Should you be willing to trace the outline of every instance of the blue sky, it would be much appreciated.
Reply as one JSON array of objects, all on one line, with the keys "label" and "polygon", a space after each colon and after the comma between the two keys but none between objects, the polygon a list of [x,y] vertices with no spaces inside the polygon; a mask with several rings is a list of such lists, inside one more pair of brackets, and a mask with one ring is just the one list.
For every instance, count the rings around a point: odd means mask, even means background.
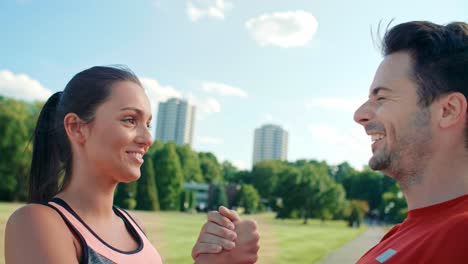
[{"label": "blue sky", "polygon": [[358,0],[354,1],[322,0],[310,1],[249,0],[213,0],[77,1],[1,0],[0,5],[0,94],[28,100],[44,99],[53,92],[62,90],[75,73],[95,65],[124,64],[131,68],[142,80],[151,98],[155,117],[157,103],[173,96],[186,98],[197,106],[194,147],[198,151],[211,151],[221,160],[228,160],[242,168],[251,168],[254,129],[266,123],[278,124],[289,132],[288,160],[303,158],[325,160],[331,164],[347,161],[359,169],[366,164],[370,154],[370,139],[352,119],[353,111],[366,99],[368,89],[381,57],[372,40],[371,27],[375,31],[380,21],[398,23],[414,20],[426,20],[443,24],[455,21],[468,21],[468,1],[464,0],[404,0],[384,1]]}]

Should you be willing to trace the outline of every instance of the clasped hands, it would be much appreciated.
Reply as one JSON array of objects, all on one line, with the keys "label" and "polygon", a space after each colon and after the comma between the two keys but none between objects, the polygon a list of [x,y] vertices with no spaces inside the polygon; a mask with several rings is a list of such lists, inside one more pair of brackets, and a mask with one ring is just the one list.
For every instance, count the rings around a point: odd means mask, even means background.
[{"label": "clasped hands", "polygon": [[241,220],[236,212],[221,206],[218,211],[213,211],[209,212],[207,222],[203,225],[196,243],[192,250],[192,257],[197,264],[210,264],[214,263],[235,264],[249,264],[256,263],[258,258],[259,242],[259,235],[257,231],[257,225],[255,221],[251,220]]}]

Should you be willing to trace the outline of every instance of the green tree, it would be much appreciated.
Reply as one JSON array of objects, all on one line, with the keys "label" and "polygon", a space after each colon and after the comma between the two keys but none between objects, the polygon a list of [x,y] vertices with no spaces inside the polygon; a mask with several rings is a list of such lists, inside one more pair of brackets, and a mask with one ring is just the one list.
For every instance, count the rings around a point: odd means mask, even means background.
[{"label": "green tree", "polygon": [[222,176],[222,171],[221,167],[218,162],[217,159],[212,153],[208,152],[201,152],[199,153],[200,165],[204,179],[205,183],[219,183],[223,181]]},{"label": "green tree", "polygon": [[188,201],[189,207],[190,210],[194,210],[196,206],[196,195],[195,191],[190,191],[189,193],[189,197]]},{"label": "green tree", "polygon": [[163,150],[165,144],[161,141],[159,140],[155,140],[149,149],[147,153],[148,154],[153,155],[158,152],[162,151],[162,148]]},{"label": "green tree", "polygon": [[382,203],[380,209],[381,214],[384,221],[395,224],[402,222],[406,218],[408,209],[407,210],[407,205],[406,200],[403,194],[397,184],[395,183],[388,191],[382,194]]},{"label": "green tree", "polygon": [[179,209],[181,211],[191,211],[195,210],[196,203],[195,198],[195,191],[184,190],[181,192],[179,204],[180,202]]},{"label": "green tree", "polygon": [[29,143],[32,137],[36,121],[41,107],[41,103],[28,103],[4,97],[0,97],[0,200],[21,200],[23,201],[27,199],[28,188],[27,186],[29,174],[30,163],[32,156],[32,144]]},{"label": "green tree", "polygon": [[276,209],[278,218],[302,217],[306,225],[308,220],[313,217],[317,217],[323,220],[335,218],[341,215],[345,205],[345,194],[344,189],[331,178],[329,173],[330,169],[326,163],[322,162],[310,161],[303,160],[298,162],[287,165],[278,175],[278,183],[274,193],[279,199]]},{"label": "green tree", "polygon": [[236,173],[234,177],[233,183],[234,183],[243,184],[241,183],[248,184],[252,184],[252,175],[250,171],[246,170],[241,170],[237,172]]},{"label": "green tree", "polygon": [[180,193],[183,187],[183,177],[182,170],[179,159],[176,152],[176,148],[174,143],[167,143],[160,152],[156,152],[154,159],[155,161],[155,167],[157,187],[160,205],[161,210],[177,210],[179,206]]},{"label": "green tree", "polygon": [[262,198],[270,199],[276,187],[278,180],[278,175],[282,168],[282,161],[270,160],[268,161],[264,161],[256,163],[253,169],[251,174],[252,184],[255,187]]},{"label": "green tree", "polygon": [[131,210],[135,208],[136,204],[136,203],[137,181],[132,181],[134,182],[124,183],[119,183],[117,186],[114,198],[114,204],[122,208]]},{"label": "green tree", "polygon": [[348,222],[348,226],[351,227],[359,227],[363,221],[365,213],[368,212],[369,208],[367,201],[363,200],[352,200],[347,203],[346,214],[345,212],[346,219]]},{"label": "green tree", "polygon": [[188,208],[188,192],[186,190],[182,190],[180,193],[179,204],[179,209],[182,213],[183,212]]},{"label": "green tree", "polygon": [[359,171],[351,174],[351,176],[344,179],[343,181],[343,185],[346,191],[347,199],[363,200],[367,201],[371,210],[377,209],[381,205],[382,201],[382,194],[386,191],[384,188],[384,182],[386,182],[385,176],[381,173],[367,168],[362,171]]},{"label": "green tree", "polygon": [[252,185],[248,184],[242,184],[241,189],[239,195],[239,205],[244,208],[246,214],[250,214],[256,212],[259,207],[260,197],[257,191]]},{"label": "green tree", "polygon": [[226,192],[223,184],[212,184],[210,188],[210,197],[208,205],[209,210],[217,210],[219,206],[228,206],[228,202]]},{"label": "green tree", "polygon": [[332,168],[332,176],[334,180],[338,183],[341,183],[346,179],[350,177],[356,173],[356,171],[348,162],[344,162]]},{"label": "green tree", "polygon": [[160,208],[158,200],[158,193],[153,163],[151,157],[145,156],[143,164],[141,170],[141,176],[137,183],[136,204],[136,209],[141,210],[154,211],[158,211]]},{"label": "green tree", "polygon": [[303,166],[301,170],[301,179],[295,189],[296,195],[299,195],[299,204],[294,204],[293,206],[302,210],[303,214],[304,224],[307,224],[308,219],[314,216],[323,218],[329,218],[330,214],[326,207],[333,198],[327,193],[333,182],[328,174],[328,169],[318,164],[313,165],[309,163],[309,164]]},{"label": "green tree", "polygon": [[203,182],[204,179],[202,173],[200,166],[200,162],[197,153],[193,151],[189,145],[186,144],[176,148],[178,156],[179,157],[185,181]]},{"label": "green tree", "polygon": [[297,212],[298,204],[299,206],[301,202],[301,197],[298,192],[298,188],[301,180],[301,171],[297,168],[293,166],[287,166],[279,172],[278,179],[278,183],[276,188],[274,192],[275,197],[277,197],[275,202],[274,209],[278,212],[276,217],[281,219],[293,217],[294,210]]},{"label": "green tree", "polygon": [[226,160],[221,164],[222,168],[223,176],[224,180],[229,183],[240,183],[240,179],[237,178],[239,170],[230,162]]},{"label": "green tree", "polygon": [[329,220],[333,218],[337,219],[337,218],[341,216],[343,211],[345,210],[346,205],[346,201],[345,197],[346,195],[344,189],[342,185],[331,182],[326,189],[322,191],[319,197],[318,217],[323,220]]},{"label": "green tree", "polygon": [[195,196],[195,191],[183,190],[182,192],[181,190],[179,205],[179,210],[183,212],[186,211],[192,211],[194,210],[196,205]]}]

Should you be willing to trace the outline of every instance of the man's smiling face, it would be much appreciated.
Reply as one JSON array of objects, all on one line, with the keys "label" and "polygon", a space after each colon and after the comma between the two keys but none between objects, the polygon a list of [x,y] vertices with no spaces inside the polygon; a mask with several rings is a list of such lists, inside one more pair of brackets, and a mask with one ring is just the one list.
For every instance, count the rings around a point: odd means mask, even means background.
[{"label": "man's smiling face", "polygon": [[419,99],[417,91],[417,85],[411,78],[412,59],[407,52],[398,52],[386,56],[378,68],[370,89],[369,99],[355,111],[354,120],[365,128],[367,134],[371,136],[373,154],[369,161],[369,166],[375,170],[379,170],[400,181],[405,175],[417,173],[422,165],[420,161],[429,155],[431,135],[431,113],[429,107],[422,107],[418,106]]}]

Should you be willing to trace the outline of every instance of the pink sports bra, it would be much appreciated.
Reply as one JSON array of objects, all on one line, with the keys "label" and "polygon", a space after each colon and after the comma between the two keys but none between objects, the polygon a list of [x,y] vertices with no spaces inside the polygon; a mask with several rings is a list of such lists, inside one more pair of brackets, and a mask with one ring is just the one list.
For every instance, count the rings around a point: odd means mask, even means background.
[{"label": "pink sports bra", "polygon": [[137,249],[130,251],[124,251],[114,248],[99,237],[76,213],[66,202],[59,198],[52,198],[46,205],[57,211],[61,216],[69,228],[76,234],[80,241],[82,246],[82,256],[79,264],[108,264],[115,263],[130,264],[141,263],[162,264],[162,260],[159,254],[148,239],[140,227],[136,223],[132,217],[124,210],[113,207],[114,213],[123,220],[128,230],[139,245]]}]

